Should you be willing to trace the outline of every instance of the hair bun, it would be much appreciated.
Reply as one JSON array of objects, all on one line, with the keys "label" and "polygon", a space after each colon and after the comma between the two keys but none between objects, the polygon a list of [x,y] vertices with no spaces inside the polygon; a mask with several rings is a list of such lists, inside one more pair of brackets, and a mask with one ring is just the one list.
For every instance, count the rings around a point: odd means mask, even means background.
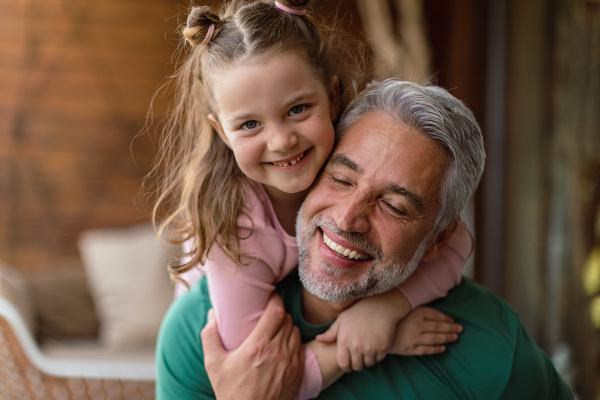
[{"label": "hair bun", "polygon": [[279,3],[287,7],[291,8],[295,10],[304,10],[309,6],[312,1],[310,0],[278,0]]},{"label": "hair bun", "polygon": [[211,24],[215,24],[215,30],[213,34],[213,37],[222,26],[223,22],[217,15],[213,13],[210,7],[206,6],[201,6],[197,7],[193,7],[187,19],[186,26],[183,30],[183,37],[194,47],[202,43],[205,39],[209,31]]}]

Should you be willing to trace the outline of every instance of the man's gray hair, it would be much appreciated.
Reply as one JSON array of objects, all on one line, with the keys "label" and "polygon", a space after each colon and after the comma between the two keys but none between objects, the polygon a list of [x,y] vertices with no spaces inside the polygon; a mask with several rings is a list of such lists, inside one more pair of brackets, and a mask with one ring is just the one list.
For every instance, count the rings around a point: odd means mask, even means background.
[{"label": "man's gray hair", "polygon": [[349,127],[355,123],[359,117],[368,112],[383,112],[399,124],[415,129],[440,143],[449,157],[450,167],[443,183],[440,201],[440,206],[433,232],[438,232],[455,222],[473,194],[483,173],[485,158],[484,144],[481,130],[472,113],[461,101],[439,86],[424,86],[395,79],[388,79],[382,82],[370,85],[346,110],[342,116],[338,125],[336,133],[338,140]]}]

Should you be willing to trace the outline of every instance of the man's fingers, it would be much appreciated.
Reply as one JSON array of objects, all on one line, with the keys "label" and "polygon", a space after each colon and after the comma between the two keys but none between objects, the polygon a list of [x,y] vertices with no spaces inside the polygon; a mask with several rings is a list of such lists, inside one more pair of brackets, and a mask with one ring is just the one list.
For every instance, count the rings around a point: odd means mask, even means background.
[{"label": "man's fingers", "polygon": [[296,326],[292,326],[292,331],[288,339],[288,349],[291,351],[296,351],[301,345],[301,338],[299,330]]},{"label": "man's fingers", "polygon": [[204,328],[201,332],[202,345],[205,356],[208,358],[213,355],[217,355],[225,352],[221,339],[219,335],[217,322],[214,316],[214,312],[211,308],[209,311],[209,318],[208,322]]},{"label": "man's fingers", "polygon": [[277,334],[284,320],[286,314],[283,305],[283,303],[279,295],[273,294],[270,298],[263,313],[260,318],[255,328],[249,336],[253,340],[264,337],[270,340]]}]

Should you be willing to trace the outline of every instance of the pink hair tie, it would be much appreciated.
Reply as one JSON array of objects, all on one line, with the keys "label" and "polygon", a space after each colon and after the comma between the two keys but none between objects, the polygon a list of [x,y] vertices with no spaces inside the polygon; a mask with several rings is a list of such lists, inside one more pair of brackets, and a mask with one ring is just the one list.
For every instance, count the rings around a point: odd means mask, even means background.
[{"label": "pink hair tie", "polygon": [[292,14],[302,16],[306,14],[307,12],[307,10],[306,9],[302,10],[297,10],[286,6],[282,4],[277,1],[275,1],[275,6],[284,11]]},{"label": "pink hair tie", "polygon": [[209,27],[206,35],[202,42],[199,44],[203,45],[206,45],[211,39],[213,35],[215,29],[215,25],[216,24],[212,23],[211,24]]}]

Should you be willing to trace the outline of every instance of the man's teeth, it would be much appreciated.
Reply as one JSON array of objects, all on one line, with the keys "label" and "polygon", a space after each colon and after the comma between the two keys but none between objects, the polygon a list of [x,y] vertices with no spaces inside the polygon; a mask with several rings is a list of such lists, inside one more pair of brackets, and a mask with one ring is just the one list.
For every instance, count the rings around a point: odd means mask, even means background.
[{"label": "man's teeth", "polygon": [[352,250],[339,245],[327,237],[325,233],[323,233],[323,240],[326,245],[331,249],[336,252],[348,258],[353,259],[360,260],[364,260],[368,258],[367,254],[360,253],[355,250]]},{"label": "man's teeth", "polygon": [[287,167],[293,165],[294,165],[298,162],[304,157],[304,152],[297,157],[297,158],[286,163],[274,162],[273,163],[274,165],[282,167]]}]

